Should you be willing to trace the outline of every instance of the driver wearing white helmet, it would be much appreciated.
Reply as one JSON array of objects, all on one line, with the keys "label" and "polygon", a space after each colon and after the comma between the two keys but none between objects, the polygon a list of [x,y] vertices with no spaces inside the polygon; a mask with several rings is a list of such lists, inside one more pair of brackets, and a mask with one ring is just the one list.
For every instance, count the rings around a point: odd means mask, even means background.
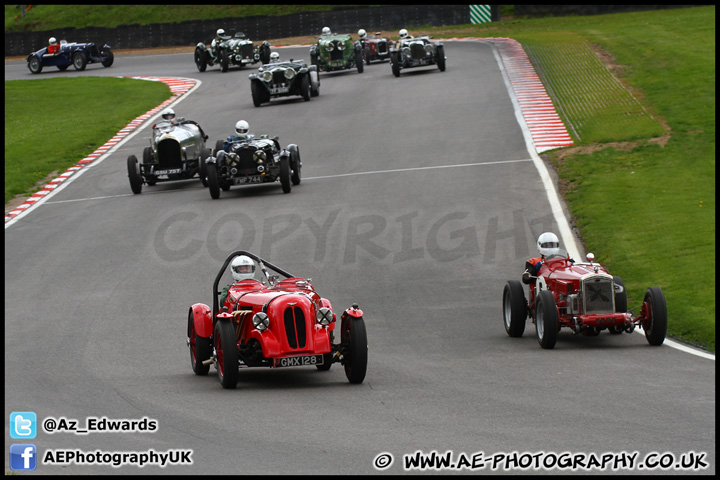
[{"label": "driver wearing white helmet", "polygon": [[50,54],[54,54],[58,52],[60,47],[55,37],[51,37],[49,40],[49,45],[47,49],[47,53]]},{"label": "driver wearing white helmet", "polygon": [[254,278],[256,267],[254,261],[246,255],[241,255],[234,258],[231,263],[230,266],[231,273],[235,283],[227,285],[223,290],[221,294],[221,302],[223,302],[227,296],[230,287],[238,282],[255,279]]},{"label": "driver wearing white helmet", "polygon": [[358,29],[358,35],[361,40],[363,40],[366,38],[367,34],[365,30],[364,29],[360,29],[359,31]]},{"label": "driver wearing white helmet", "polygon": [[326,26],[327,27],[323,27],[322,32],[322,36],[327,36],[331,35],[331,30],[330,28]]},{"label": "driver wearing white helmet", "polygon": [[280,61],[280,58],[279,53],[274,51],[270,55],[270,63],[276,63]]},{"label": "driver wearing white helmet", "polygon": [[231,151],[232,145],[236,143],[242,143],[247,142],[255,138],[254,134],[249,134],[249,126],[248,122],[244,120],[241,120],[236,123],[235,128],[235,133],[231,135],[226,139],[224,144],[223,149],[227,152]]},{"label": "driver wearing white helmet", "polygon": [[225,39],[225,33],[224,29],[220,28],[216,31],[216,37],[212,40],[211,45],[211,54],[214,58],[217,54],[217,48],[221,42]]},{"label": "driver wearing white helmet", "polygon": [[533,283],[546,257],[559,254],[559,241],[557,236],[551,232],[543,232],[538,238],[536,244],[541,257],[532,258],[526,261],[525,270],[522,276],[523,283],[528,284]]}]

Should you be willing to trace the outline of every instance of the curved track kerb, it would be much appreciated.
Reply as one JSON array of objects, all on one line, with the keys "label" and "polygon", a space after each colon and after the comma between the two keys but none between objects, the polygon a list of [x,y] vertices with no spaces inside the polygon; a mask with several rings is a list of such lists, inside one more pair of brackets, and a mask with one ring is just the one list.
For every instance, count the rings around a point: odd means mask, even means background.
[{"label": "curved track kerb", "polygon": [[167,84],[171,90],[172,96],[164,102],[142,115],[134,119],[107,142],[59,176],[51,181],[42,189],[31,196],[22,204],[11,211],[5,213],[5,223],[6,227],[15,219],[41,203],[51,193],[57,190],[70,179],[77,176],[79,172],[101,159],[125,140],[146,121],[156,115],[162,110],[170,105],[174,104],[201,84],[200,80],[186,78],[141,76],[121,77],[160,82]]}]

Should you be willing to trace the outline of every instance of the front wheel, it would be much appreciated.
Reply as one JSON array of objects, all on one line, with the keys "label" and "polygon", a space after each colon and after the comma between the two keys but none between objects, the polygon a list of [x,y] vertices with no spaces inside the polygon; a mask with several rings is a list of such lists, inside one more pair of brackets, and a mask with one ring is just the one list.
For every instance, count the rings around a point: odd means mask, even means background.
[{"label": "front wheel", "polygon": [[107,48],[103,48],[101,52],[101,56],[103,57],[102,64],[105,68],[109,67],[113,64],[114,60],[114,55],[111,49],[109,47]]},{"label": "front wheel", "polygon": [[519,281],[511,280],[505,285],[503,293],[503,309],[505,330],[510,337],[521,337],[524,331],[527,317],[527,307],[522,285]]},{"label": "front wheel", "polygon": [[72,57],[73,66],[77,71],[81,71],[85,69],[87,62],[85,55],[81,52],[76,52]]},{"label": "front wheel", "polygon": [[399,55],[396,51],[395,53],[391,54],[391,60],[390,58],[392,72],[395,77],[399,77],[400,75]]},{"label": "front wheel", "polygon": [[645,332],[646,338],[649,344],[655,346],[661,345],[664,341],[667,329],[667,310],[665,298],[663,293],[659,287],[649,287],[645,295],[643,302],[643,309],[646,319],[642,326]]},{"label": "front wheel", "polygon": [[342,337],[345,348],[346,355],[343,363],[347,379],[350,383],[357,384],[362,383],[365,377],[367,368],[368,352],[367,338],[366,329],[363,317],[353,318],[348,317],[344,321]]},{"label": "front wheel", "polygon": [[207,163],[206,165],[207,185],[209,189],[210,193],[212,199],[218,199],[220,195],[220,188],[217,176],[217,167],[215,163]]},{"label": "front wheel", "polygon": [[223,388],[228,389],[232,389],[236,388],[238,380],[238,369],[239,367],[237,341],[236,343],[235,331],[232,324],[229,320],[217,320],[214,332],[214,343],[218,373],[218,377]]},{"label": "front wheel", "polygon": [[251,91],[253,102],[254,107],[259,107],[263,104],[263,99],[262,92],[259,90],[264,87],[262,87],[254,80],[251,84]]},{"label": "front wheel", "polygon": [[302,97],[304,101],[309,101],[311,98],[311,90],[310,92],[311,86],[309,76],[309,74],[304,74],[300,81],[300,91]]},{"label": "front wheel", "polygon": [[437,64],[440,71],[445,71],[446,69],[446,60],[444,54],[444,47],[442,46],[438,46],[437,49],[436,53],[437,57]]},{"label": "front wheel", "polygon": [[221,70],[222,72],[226,72],[228,71],[229,63],[229,55],[227,51],[225,50],[221,50],[220,53],[220,62]]},{"label": "front wheel", "polygon": [[145,171],[146,172],[147,184],[150,186],[154,186],[156,183],[156,176],[147,174],[149,171],[149,165],[154,163],[153,156],[152,147],[146,147],[143,151],[143,164],[148,166]]},{"label": "front wheel", "polygon": [[143,182],[139,172],[138,160],[134,155],[130,155],[127,160],[127,164],[128,174],[131,189],[134,194],[140,194],[142,190],[142,184]]},{"label": "front wheel", "polygon": [[41,73],[43,66],[38,57],[32,57],[28,62],[28,67],[31,72],[31,73],[36,74]]},{"label": "front wheel", "polygon": [[293,186],[301,184],[301,171],[302,165],[299,152],[299,148],[296,146],[290,146],[289,149],[291,156],[291,168],[292,172],[291,177],[291,182]]},{"label": "front wheel", "polygon": [[192,309],[190,308],[188,320],[188,336],[190,352],[191,365],[193,372],[197,375],[207,375],[209,371],[210,366],[202,363],[211,357],[211,342],[210,338],[199,337],[195,329]]},{"label": "front wheel", "polygon": [[208,186],[207,179],[207,174],[206,161],[211,155],[211,150],[207,148],[202,148],[201,151],[200,158],[198,159],[199,165],[198,170],[198,174],[201,180],[202,185],[206,187]]},{"label": "front wheel", "polygon": [[539,344],[544,349],[550,349],[554,348],[557,338],[559,321],[558,316],[558,312],[553,294],[548,290],[544,290],[539,293],[536,308],[536,333]]},{"label": "front wheel", "polygon": [[194,55],[194,59],[199,72],[204,72],[207,67],[207,56],[206,51],[198,47],[196,47]]},{"label": "front wheel", "polygon": [[355,56],[356,60],[357,68],[358,73],[363,73],[364,69],[364,65],[363,61],[362,52],[357,52]]}]

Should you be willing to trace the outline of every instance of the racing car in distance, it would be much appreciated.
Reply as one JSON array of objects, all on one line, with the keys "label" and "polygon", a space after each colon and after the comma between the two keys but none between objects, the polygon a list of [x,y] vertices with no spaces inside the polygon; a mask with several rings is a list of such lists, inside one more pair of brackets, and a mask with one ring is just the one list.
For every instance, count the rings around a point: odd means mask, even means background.
[{"label": "racing car in distance", "polygon": [[205,160],[211,156],[212,151],[204,146],[207,136],[196,122],[182,118],[178,118],[173,121],[160,121],[152,126],[152,135],[150,139],[150,145],[143,150],[143,160],[140,164],[135,155],[130,155],[127,160],[128,175],[132,192],[136,194],[141,194],[143,183],[152,186],[159,182],[189,179],[197,174],[206,187]]},{"label": "racing car in distance", "polygon": [[402,69],[424,66],[437,65],[440,71],[446,71],[446,59],[444,53],[444,45],[439,42],[432,42],[428,36],[422,36],[420,37],[408,37],[400,40],[390,48],[390,60],[392,72],[394,76],[399,77]]},{"label": "racing car in distance", "polygon": [[306,102],[319,95],[320,80],[318,75],[317,66],[305,64],[302,60],[296,60],[292,60],[266,64],[258,69],[257,72],[249,75],[251,82],[251,92],[254,106],[258,107],[276,97],[300,95]]},{"label": "racing car in distance", "polygon": [[389,49],[394,43],[386,38],[382,37],[382,32],[376,32],[375,35],[367,35],[359,39],[363,48],[363,56],[365,64],[370,64],[370,62],[375,60],[379,61],[383,61],[390,58],[390,53]]},{"label": "racing car in distance", "polygon": [[222,72],[227,72],[229,65],[236,65],[242,68],[248,64],[254,64],[258,62],[267,63],[270,61],[271,46],[269,42],[264,41],[257,47],[243,32],[236,32],[234,36],[223,36],[218,44],[215,39],[211,43],[211,48],[208,48],[203,42],[199,42],[196,46],[194,58],[197,67],[200,72],[204,72],[208,66],[219,64]]},{"label": "racing car in distance", "polygon": [[205,165],[207,180],[207,185],[210,191],[211,198],[216,199],[220,197],[220,190],[228,191],[232,185],[238,185],[259,184],[280,181],[283,193],[290,193],[292,186],[300,184],[302,163],[300,158],[299,147],[295,144],[290,144],[285,148],[281,148],[277,137],[269,138],[266,134],[259,137],[229,142],[221,140],[217,141],[214,155],[207,158]]},{"label": "racing car in distance", "polygon": [[[247,251],[235,251],[226,258],[214,280],[211,305],[196,303],[189,308],[187,324],[187,344],[190,350],[191,368],[196,375],[207,375],[211,364],[215,366],[222,387],[228,389],[237,388],[239,369],[245,367],[261,367],[278,368],[296,366],[315,366],[318,370],[327,371],[334,362],[343,365],[348,382],[355,384],[362,383],[366,375],[368,351],[366,329],[362,311],[355,303],[340,314],[339,343],[334,343],[337,316],[329,300],[320,296],[314,289],[311,279],[297,277]],[[242,255],[251,258],[265,277],[260,281],[254,278],[240,280],[229,285],[225,299],[218,289],[220,282],[233,259]]]},{"label": "racing car in distance", "polygon": [[576,334],[595,336],[606,329],[612,334],[632,333],[636,326],[642,326],[649,345],[658,346],[664,342],[667,329],[667,309],[664,295],[659,287],[648,287],[637,316],[627,309],[627,295],[622,280],[617,276],[610,275],[605,267],[594,261],[594,254],[587,253],[587,263],[576,263],[562,250],[559,254],[546,257],[536,277],[530,277],[529,289],[529,303],[526,299],[521,282],[516,280],[507,281],[503,291],[503,304],[504,326],[509,337],[521,337],[524,331],[527,316],[535,323],[537,340],[543,349],[551,349],[555,346],[559,330],[564,327],[569,328]]},{"label": "racing car in distance", "polygon": [[318,42],[310,46],[310,57],[312,65],[316,65],[319,70],[325,72],[335,71],[356,68],[358,73],[363,73],[364,67],[362,51],[362,46],[359,41],[353,42],[350,34],[332,34],[319,37]]},{"label": "racing car in distance", "polygon": [[114,55],[110,46],[106,44],[99,49],[95,43],[69,43],[65,40],[60,40],[58,50],[55,54],[48,53],[48,46],[30,54],[27,58],[27,65],[32,74],[40,74],[44,66],[55,66],[61,71],[66,70],[72,64],[77,71],[83,71],[88,63],[100,63],[106,68],[111,66],[114,61]]}]

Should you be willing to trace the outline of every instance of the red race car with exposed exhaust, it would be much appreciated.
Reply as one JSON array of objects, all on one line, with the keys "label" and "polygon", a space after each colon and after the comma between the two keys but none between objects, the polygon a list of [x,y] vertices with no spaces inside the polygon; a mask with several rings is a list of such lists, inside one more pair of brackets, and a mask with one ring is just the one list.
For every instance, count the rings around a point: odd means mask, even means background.
[{"label": "red race car with exposed exhaust", "polygon": [[[366,330],[362,312],[355,303],[340,315],[340,344],[333,343],[336,324],[336,315],[329,300],[319,296],[309,279],[297,277],[249,252],[237,250],[228,256],[214,281],[212,306],[196,303],[189,308],[187,328],[187,342],[190,352],[192,370],[198,375],[207,375],[211,364],[216,367],[221,385],[231,390],[237,386],[240,367],[263,367],[276,368],[296,366],[314,366],[320,370],[329,370],[333,362],[342,364],[349,383],[362,383],[366,373],[368,352]],[[218,290],[219,284],[232,260],[240,256],[250,257],[265,277],[262,281],[255,279],[245,279],[232,283],[226,293]],[[272,275],[268,269],[280,275]]]},{"label": "red race car with exposed exhaust", "polygon": [[525,297],[521,281],[512,280],[507,282],[503,292],[503,305],[504,323],[507,334],[512,337],[521,337],[524,331],[527,316],[535,323],[538,342],[543,349],[551,349],[555,346],[559,330],[563,327],[569,328],[576,334],[594,336],[606,329],[612,334],[632,333],[636,326],[641,326],[650,345],[658,346],[664,342],[667,328],[667,309],[664,295],[659,287],[648,287],[637,317],[627,308],[627,294],[620,277],[610,275],[605,267],[594,262],[594,254],[587,254],[587,263],[577,263],[564,253],[546,257],[536,276],[530,277],[528,302]]}]

